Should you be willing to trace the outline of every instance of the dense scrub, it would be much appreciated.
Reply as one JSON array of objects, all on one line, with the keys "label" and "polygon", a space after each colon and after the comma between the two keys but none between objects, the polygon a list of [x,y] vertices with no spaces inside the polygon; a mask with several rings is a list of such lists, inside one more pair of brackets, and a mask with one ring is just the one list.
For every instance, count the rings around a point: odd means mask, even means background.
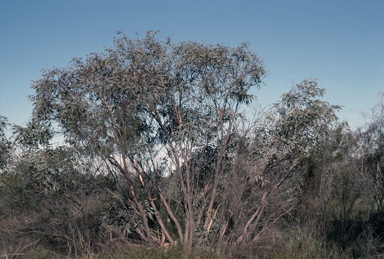
[{"label": "dense scrub", "polygon": [[335,117],[340,107],[322,100],[325,90],[314,80],[305,80],[283,95],[277,103],[250,116],[249,109],[255,98],[250,92],[259,87],[266,71],[261,61],[245,44],[233,49],[222,45],[204,45],[193,42],[175,43],[158,41],[155,33],[150,33],[142,40],[131,40],[123,36],[115,41],[115,46],[104,53],[89,55],[86,60],[74,59],[68,68],[48,70],[33,85],[35,93],[31,98],[34,105],[31,121],[24,127],[11,124],[4,117],[0,117],[0,248],[1,256],[31,258],[89,258],[357,258],[384,255],[384,212],[383,107],[381,103],[373,109],[371,120],[366,126],[354,131]]}]

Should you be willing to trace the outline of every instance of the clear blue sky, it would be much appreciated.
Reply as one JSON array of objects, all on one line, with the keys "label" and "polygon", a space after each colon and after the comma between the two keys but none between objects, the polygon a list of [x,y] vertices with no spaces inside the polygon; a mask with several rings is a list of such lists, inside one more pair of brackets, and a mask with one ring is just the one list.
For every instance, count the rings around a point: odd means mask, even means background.
[{"label": "clear blue sky", "polygon": [[67,66],[72,57],[83,57],[92,52],[101,52],[106,47],[110,47],[117,31],[121,31],[131,37],[136,37],[137,32],[141,38],[149,30],[159,30],[162,37],[171,36],[173,41],[191,40],[208,43],[222,43],[233,47],[242,42],[249,42],[252,48],[264,61],[269,72],[264,81],[266,85],[256,92],[259,101],[265,104],[276,102],[283,93],[287,91],[295,84],[307,78],[318,78],[320,86],[327,88],[326,101],[345,106],[339,117],[348,121],[353,125],[362,125],[364,120],[359,112],[366,112],[378,102],[378,92],[384,90],[384,0],[235,0],[231,1],[187,0],[164,1],[160,0],[23,0],[0,0],[0,115],[6,116],[12,123],[23,124],[30,118],[32,106],[27,96],[33,93],[30,88],[32,81],[41,78],[41,69]]}]

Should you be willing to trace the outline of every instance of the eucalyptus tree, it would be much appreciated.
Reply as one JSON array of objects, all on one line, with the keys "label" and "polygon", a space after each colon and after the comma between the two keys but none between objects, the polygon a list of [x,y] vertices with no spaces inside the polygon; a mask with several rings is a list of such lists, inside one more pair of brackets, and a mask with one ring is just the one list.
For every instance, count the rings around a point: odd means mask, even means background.
[{"label": "eucalyptus tree", "polygon": [[[240,244],[258,239],[259,233],[255,230],[259,227],[267,208],[271,205],[274,195],[279,194],[275,201],[279,204],[272,213],[278,218],[292,210],[295,204],[291,202],[295,197],[295,192],[299,191],[305,171],[305,160],[315,151],[330,140],[330,134],[337,125],[337,118],[336,113],[341,106],[331,104],[321,99],[325,92],[325,88],[320,88],[315,80],[305,80],[287,93],[282,95],[281,100],[272,107],[263,120],[257,122],[253,129],[253,141],[249,148],[252,162],[247,173],[248,181],[253,189],[251,199],[244,199],[242,208],[249,208],[248,212],[244,212],[245,218],[237,220],[244,223],[239,225],[241,230],[236,237],[236,242]],[[275,217],[267,220],[277,221]],[[248,201],[254,206],[248,206]],[[259,203],[255,205],[255,200]]]},{"label": "eucalyptus tree", "polygon": [[[127,227],[143,242],[161,244],[166,241],[173,244],[176,240],[191,248],[196,229],[201,228],[209,232],[218,195],[218,186],[224,170],[223,161],[228,150],[228,144],[240,114],[241,106],[250,104],[254,98],[248,91],[259,86],[266,71],[260,59],[250,51],[246,43],[233,48],[221,44],[207,45],[189,41],[176,44],[169,39],[162,41],[151,31],[142,39],[131,40],[124,35],[114,41],[114,46],[99,54],[93,53],[82,59],[76,58],[65,68],[45,70],[41,78],[32,85],[35,93],[31,98],[34,104],[33,117],[34,123],[47,126],[55,126],[57,132],[63,135],[65,142],[84,154],[103,159],[111,170],[118,171],[127,186],[128,194],[127,206],[135,213],[137,220]],[[202,169],[201,164],[191,162],[195,153],[209,146],[216,150],[214,164],[206,174],[210,175],[197,193],[194,178]],[[173,190],[163,189],[167,176],[177,180]]]},{"label": "eucalyptus tree", "polygon": [[374,201],[373,211],[377,211],[377,214],[384,215],[384,151],[384,92],[379,93],[379,94],[379,101],[372,109],[369,119],[371,120],[366,127],[358,130],[357,135],[359,142],[357,153],[356,156],[360,158],[361,169],[360,170],[362,175],[371,180],[371,185],[369,189],[372,193],[371,195]]}]

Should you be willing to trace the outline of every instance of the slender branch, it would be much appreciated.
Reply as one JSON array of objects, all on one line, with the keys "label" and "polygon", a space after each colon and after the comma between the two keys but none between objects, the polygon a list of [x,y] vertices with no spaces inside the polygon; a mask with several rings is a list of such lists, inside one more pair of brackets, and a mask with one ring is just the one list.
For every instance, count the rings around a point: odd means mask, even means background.
[{"label": "slender branch", "polygon": [[[220,176],[223,170],[223,168],[221,164],[222,163],[222,159],[224,158],[228,142],[231,132],[231,128],[233,123],[233,119],[231,119],[228,128],[227,133],[223,141],[220,146],[219,156],[217,161],[216,163],[214,179],[210,201],[208,206],[206,219],[204,224],[204,228],[208,231],[209,231],[208,226],[211,221],[213,209],[214,202],[216,198],[216,195],[219,182]],[[221,120],[222,122],[222,117]]]}]

